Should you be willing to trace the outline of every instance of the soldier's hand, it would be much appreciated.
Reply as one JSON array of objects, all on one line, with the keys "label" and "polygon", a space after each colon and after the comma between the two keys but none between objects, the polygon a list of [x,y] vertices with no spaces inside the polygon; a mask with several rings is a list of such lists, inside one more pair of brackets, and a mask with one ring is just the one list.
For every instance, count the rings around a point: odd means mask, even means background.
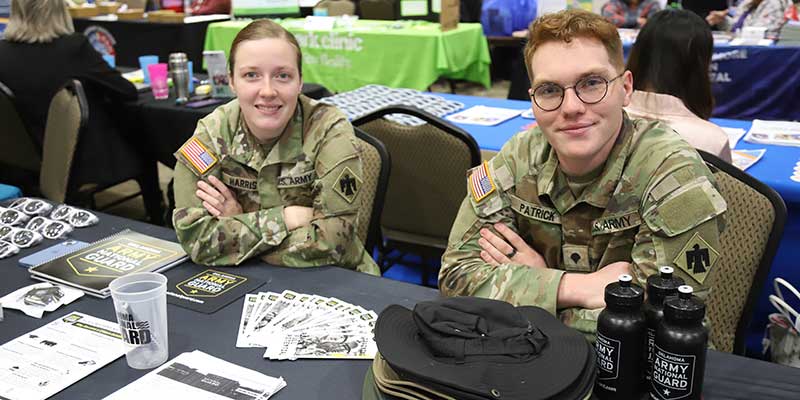
[{"label": "soldier's hand", "polygon": [[558,294],[557,307],[562,308],[579,307],[589,309],[593,309],[605,307],[604,296],[605,288],[609,283],[616,282],[620,274],[630,274],[630,264],[627,262],[617,262],[608,265],[592,273],[587,274],[575,273],[568,273],[564,274],[559,285]]},{"label": "soldier's hand", "polygon": [[503,236],[497,235],[488,229],[484,228],[480,230],[481,238],[478,242],[482,249],[481,254],[481,258],[486,262],[492,265],[497,265],[507,263],[514,263],[521,264],[536,268],[547,268],[546,264],[543,258],[537,251],[532,248],[515,232],[503,223],[496,223],[494,226],[495,230]]},{"label": "soldier's hand", "polygon": [[203,202],[204,208],[215,217],[228,217],[240,214],[243,212],[242,208],[235,196],[226,185],[217,178],[213,176],[209,176],[208,183],[202,180],[197,182],[197,189],[196,194]]},{"label": "soldier's hand", "polygon": [[285,206],[283,212],[284,220],[287,230],[291,231],[299,227],[309,225],[313,217],[313,208],[302,206]]}]

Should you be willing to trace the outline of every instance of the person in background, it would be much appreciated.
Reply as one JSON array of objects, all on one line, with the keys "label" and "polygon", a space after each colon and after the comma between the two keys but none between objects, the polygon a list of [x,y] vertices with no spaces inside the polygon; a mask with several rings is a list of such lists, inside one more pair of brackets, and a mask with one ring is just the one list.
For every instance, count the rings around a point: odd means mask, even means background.
[{"label": "person in background", "polygon": [[230,14],[231,10],[231,0],[193,0],[190,8],[192,16],[193,15],[227,14]]},{"label": "person in background", "polygon": [[299,45],[292,34],[271,20],[261,19],[252,22],[239,32],[232,43],[230,54],[230,85],[237,97],[198,122],[194,135],[176,153],[174,226],[179,240],[194,262],[204,265],[237,265],[255,256],[272,265],[299,267],[334,265],[378,275],[379,269],[356,236],[355,229],[359,213],[362,177],[362,165],[353,128],[343,113],[333,106],[323,104],[302,95],[302,57]]},{"label": "person in background", "polygon": [[709,25],[716,26],[723,30],[733,32],[737,32],[746,27],[762,27],[766,28],[765,37],[769,39],[778,39],[780,31],[786,20],[784,13],[790,4],[790,0],[742,0],[736,8],[734,16],[730,16],[728,10],[711,11],[706,18]]},{"label": "person in background", "polygon": [[660,4],[658,0],[611,0],[602,7],[601,12],[604,17],[615,25],[620,28],[642,28],[653,14],[661,9]]},{"label": "person in background", "polygon": [[466,196],[453,225],[439,276],[439,288],[445,296],[476,296],[503,300],[515,305],[534,305],[559,315],[562,321],[593,339],[599,313],[604,306],[604,288],[624,273],[631,274],[640,286],[661,266],[670,265],[701,296],[708,295],[708,273],[715,268],[726,203],[716,189],[714,177],[696,151],[662,122],[628,118],[622,107],[628,104],[633,90],[633,75],[624,68],[622,44],[616,27],[599,15],[576,9],[541,16],[532,23],[524,53],[531,84],[532,109],[539,126],[513,136],[493,159],[468,172]]},{"label": "person in background", "polygon": [[646,26],[640,31],[628,57],[627,68],[633,75],[634,91],[626,110],[631,117],[663,121],[676,131],[692,146],[715,155],[731,163],[731,152],[727,135],[720,127],[708,121],[712,113],[714,102],[709,74],[709,68],[713,51],[713,40],[710,28],[704,20],[694,13],[686,10],[666,9],[653,15]]},{"label": "person in background", "polygon": [[[93,110],[89,117],[90,135],[80,138],[83,144],[75,155],[71,180],[100,184],[113,182],[116,177],[137,175],[142,164],[140,153],[132,150],[125,133],[118,130],[113,118],[105,118],[99,107],[101,105],[112,111],[120,109],[113,104],[127,100],[135,100],[137,96],[136,88],[115,70],[111,68],[83,34],[75,33],[65,0],[11,0],[11,13],[0,48],[0,81],[10,88],[16,99],[16,108],[35,143],[42,148],[49,104],[54,94],[70,79],[79,79],[83,84]],[[19,182],[27,189],[36,190],[38,177],[21,177],[16,175],[7,178]],[[15,174],[8,168],[1,168],[0,177],[6,178],[10,174]],[[107,104],[106,99],[111,99],[111,105]]]}]

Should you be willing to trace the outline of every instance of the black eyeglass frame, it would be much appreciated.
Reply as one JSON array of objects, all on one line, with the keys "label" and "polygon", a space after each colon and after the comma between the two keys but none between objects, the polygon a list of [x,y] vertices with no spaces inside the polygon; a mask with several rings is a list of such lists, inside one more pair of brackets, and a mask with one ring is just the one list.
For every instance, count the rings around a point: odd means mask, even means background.
[{"label": "black eyeglass frame", "polygon": [[[562,105],[567,89],[573,89],[578,99],[585,104],[589,104],[590,105],[599,103],[606,97],[610,84],[624,75],[625,71],[610,80],[600,75],[590,75],[582,78],[570,86],[563,87],[554,83],[544,83],[532,88],[530,95],[533,101],[541,110],[549,112],[557,110]],[[591,102],[586,101],[581,97],[580,93],[576,88],[580,83],[589,79],[600,79],[606,82],[605,89],[603,94],[597,101]],[[561,89],[561,97],[557,106],[550,109],[545,108],[540,105],[535,96],[536,90],[545,85],[554,85]]]}]

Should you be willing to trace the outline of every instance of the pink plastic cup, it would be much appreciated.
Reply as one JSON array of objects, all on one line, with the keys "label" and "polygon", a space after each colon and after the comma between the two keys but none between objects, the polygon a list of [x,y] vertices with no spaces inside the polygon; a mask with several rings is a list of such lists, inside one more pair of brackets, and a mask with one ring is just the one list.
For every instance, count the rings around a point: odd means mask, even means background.
[{"label": "pink plastic cup", "polygon": [[160,100],[167,99],[169,96],[169,90],[167,82],[167,63],[157,63],[155,64],[151,64],[147,66],[150,77],[151,90],[155,99]]}]

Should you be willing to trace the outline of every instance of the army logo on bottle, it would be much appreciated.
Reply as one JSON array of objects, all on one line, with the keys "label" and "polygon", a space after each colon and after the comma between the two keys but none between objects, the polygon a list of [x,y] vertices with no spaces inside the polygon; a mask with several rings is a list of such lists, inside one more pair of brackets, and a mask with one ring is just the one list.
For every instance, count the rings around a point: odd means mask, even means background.
[{"label": "army logo on bottle", "polygon": [[653,367],[651,384],[653,389],[650,393],[651,399],[660,400],[669,400],[685,398],[692,394],[694,372],[695,366],[696,356],[692,355],[681,355],[668,352],[655,345],[654,348],[655,358],[653,362]]}]

